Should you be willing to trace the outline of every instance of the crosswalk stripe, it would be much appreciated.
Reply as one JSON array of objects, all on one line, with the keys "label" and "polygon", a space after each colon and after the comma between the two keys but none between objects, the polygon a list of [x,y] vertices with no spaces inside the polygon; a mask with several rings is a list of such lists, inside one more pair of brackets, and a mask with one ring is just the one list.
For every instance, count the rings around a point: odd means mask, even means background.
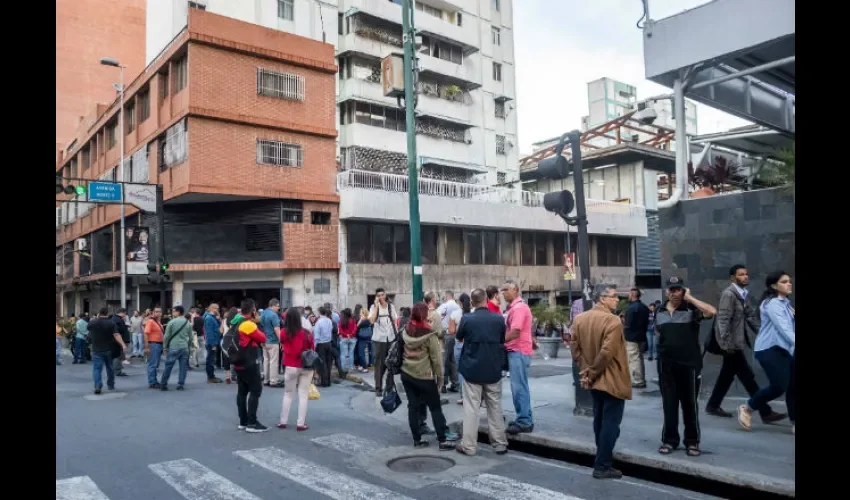
[{"label": "crosswalk stripe", "polygon": [[582,500],[577,497],[566,495],[528,483],[524,483],[500,476],[489,474],[481,474],[452,484],[453,486],[496,500]]},{"label": "crosswalk stripe", "polygon": [[392,491],[343,474],[275,448],[262,448],[251,450],[237,451],[233,453],[252,463],[284,477],[289,480],[336,500],[413,500],[408,497]]},{"label": "crosswalk stripe", "polygon": [[56,500],[110,500],[88,476],[79,476],[56,481]]},{"label": "crosswalk stripe", "polygon": [[152,471],[188,500],[260,500],[259,498],[222,476],[192,459],[182,459],[154,464],[148,466]]},{"label": "crosswalk stripe", "polygon": [[345,433],[337,433],[330,435],[314,438],[311,441],[322,446],[328,447],[340,452],[351,455],[371,452],[382,447],[380,444],[374,441]]}]

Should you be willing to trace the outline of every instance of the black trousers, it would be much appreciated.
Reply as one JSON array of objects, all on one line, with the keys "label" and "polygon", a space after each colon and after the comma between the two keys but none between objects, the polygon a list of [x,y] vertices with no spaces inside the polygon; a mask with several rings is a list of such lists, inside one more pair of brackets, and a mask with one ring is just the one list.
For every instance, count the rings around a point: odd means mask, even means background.
[{"label": "black trousers", "polygon": [[[725,352],[722,356],[722,366],[711,394],[706,406],[709,408],[719,408],[722,403],[736,376],[744,387],[749,396],[753,396],[760,390],[754,374],[747,360],[744,351]],[[772,409],[766,405],[759,410],[762,417],[772,414]]]},{"label": "black trousers", "polygon": [[413,378],[402,372],[401,379],[408,401],[408,414],[409,426],[415,442],[419,442],[422,438],[420,431],[422,427],[422,412],[423,404],[430,410],[435,431],[439,442],[445,442],[447,427],[446,420],[441,408],[439,389],[435,380],[431,379],[426,380]]},{"label": "black trousers", "polygon": [[453,387],[458,385],[458,368],[456,362],[455,363],[454,350],[456,340],[454,335],[446,335],[444,358],[443,362],[444,370],[444,387],[450,383]]},{"label": "black trousers", "polygon": [[341,357],[339,347],[339,340],[336,341],[332,341],[331,345],[332,349],[332,354],[334,365],[336,366],[338,374],[341,379],[344,372],[341,366]]},{"label": "black trousers", "polygon": [[257,423],[257,412],[259,400],[261,396],[263,386],[259,366],[255,365],[241,370],[237,370],[237,384],[238,388],[236,401],[238,410],[240,425],[252,425]]},{"label": "black trousers", "polygon": [[660,388],[661,392],[664,420],[662,431],[662,443],[675,447],[680,444],[680,437],[678,427],[680,405],[684,426],[684,446],[698,446],[700,441],[700,429],[698,419],[698,398],[700,383],[700,370],[695,367],[659,358],[658,363]]},{"label": "black trousers", "polygon": [[331,385],[331,380],[330,376],[331,372],[331,368],[333,361],[333,351],[331,342],[316,344],[316,351],[322,364],[318,370],[319,380],[319,386],[323,387],[327,387]]},{"label": "black trousers", "polygon": [[590,390],[593,401],[593,426],[597,451],[594,465],[594,469],[601,471],[607,471],[613,466],[613,450],[620,433],[620,426],[624,411],[625,401],[615,397],[606,392],[597,390]]}]

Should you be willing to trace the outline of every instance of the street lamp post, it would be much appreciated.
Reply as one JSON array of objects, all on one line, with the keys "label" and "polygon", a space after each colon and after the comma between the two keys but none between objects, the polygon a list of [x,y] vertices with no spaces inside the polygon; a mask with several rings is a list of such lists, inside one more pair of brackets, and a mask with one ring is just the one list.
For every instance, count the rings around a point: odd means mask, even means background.
[{"label": "street lamp post", "polygon": [[[120,80],[118,88],[120,99],[119,120],[118,129],[119,137],[120,159],[118,174],[118,182],[125,182],[124,173],[124,137],[125,133],[124,128],[124,66],[116,59],[107,57],[100,60],[100,64],[107,66],[116,67],[120,69]],[[122,198],[120,206],[120,281],[121,307],[126,309],[127,306],[126,293],[127,288],[126,283],[127,278],[126,267],[126,251],[125,246],[126,242],[125,219],[124,191],[122,183],[121,189],[122,191]]]},{"label": "street lamp post", "polygon": [[418,190],[418,167],[416,143],[415,109],[416,105],[415,84],[416,65],[415,46],[416,32],[413,20],[414,15],[413,0],[403,0],[402,7],[403,40],[404,48],[403,66],[404,78],[404,93],[406,120],[409,212],[411,255],[412,291],[413,302],[423,301],[423,281],[421,259],[421,241]]}]

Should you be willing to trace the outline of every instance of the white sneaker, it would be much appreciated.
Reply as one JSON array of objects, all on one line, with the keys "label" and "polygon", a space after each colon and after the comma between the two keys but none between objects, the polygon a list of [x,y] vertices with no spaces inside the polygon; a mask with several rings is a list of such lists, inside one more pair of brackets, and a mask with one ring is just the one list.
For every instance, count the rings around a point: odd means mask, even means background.
[{"label": "white sneaker", "polygon": [[752,414],[752,410],[745,404],[738,407],[738,416],[737,414],[738,421],[742,428],[748,431],[751,429]]}]

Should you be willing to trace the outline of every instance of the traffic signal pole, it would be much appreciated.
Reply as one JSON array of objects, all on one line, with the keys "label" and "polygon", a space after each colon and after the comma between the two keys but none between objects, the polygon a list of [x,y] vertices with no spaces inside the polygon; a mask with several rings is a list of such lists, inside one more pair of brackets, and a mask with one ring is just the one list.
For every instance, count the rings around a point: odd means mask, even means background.
[{"label": "traffic signal pole", "polygon": [[[156,188],[156,204],[157,214],[158,236],[157,240],[159,267],[158,274],[161,275],[162,263],[168,262],[165,256],[165,227],[163,186],[157,183]],[[164,313],[166,305],[166,285],[165,280],[159,278],[160,294],[160,306]]]},{"label": "traffic signal pole", "polygon": [[412,4],[413,0],[402,0],[402,15],[404,50],[403,66],[404,80],[404,91],[406,122],[409,211],[411,258],[412,288],[413,303],[423,301],[423,284],[421,258],[421,241],[418,190],[418,174],[415,119],[416,96],[415,91],[415,29],[413,21],[414,11]]}]

